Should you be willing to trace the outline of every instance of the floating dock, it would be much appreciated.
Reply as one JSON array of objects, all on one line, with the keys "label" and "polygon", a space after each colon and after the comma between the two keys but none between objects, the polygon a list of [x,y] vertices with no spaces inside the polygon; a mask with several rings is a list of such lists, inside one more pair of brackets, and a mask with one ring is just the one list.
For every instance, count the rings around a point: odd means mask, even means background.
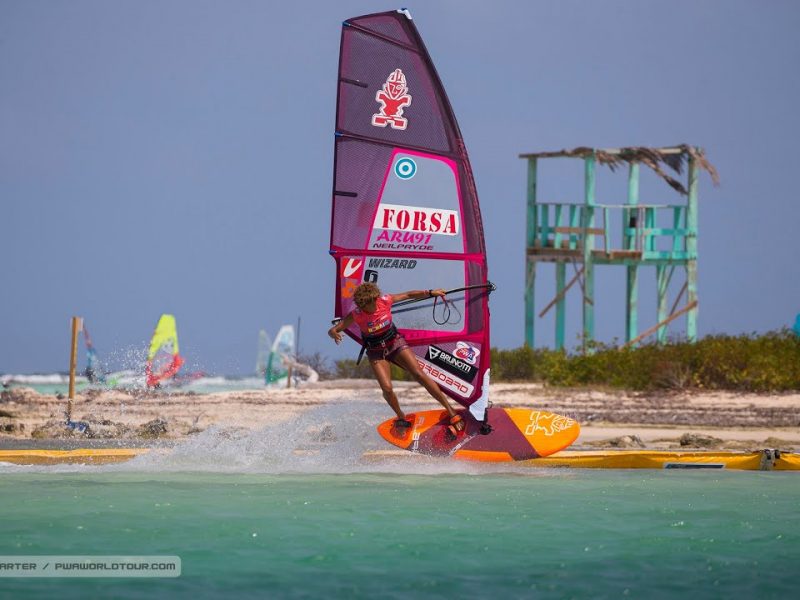
[{"label": "floating dock", "polygon": [[[800,454],[771,449],[749,452],[619,450],[587,451],[573,450],[562,451],[548,457],[516,462],[512,464],[534,468],[621,469],[720,469],[766,471],[800,471]],[[46,450],[42,449],[0,450],[0,462],[28,465],[81,464],[98,465],[124,462],[152,451],[148,448],[108,448],[103,449]],[[422,455],[399,450],[368,451],[362,456],[365,461],[374,463],[401,458],[416,459]]]}]

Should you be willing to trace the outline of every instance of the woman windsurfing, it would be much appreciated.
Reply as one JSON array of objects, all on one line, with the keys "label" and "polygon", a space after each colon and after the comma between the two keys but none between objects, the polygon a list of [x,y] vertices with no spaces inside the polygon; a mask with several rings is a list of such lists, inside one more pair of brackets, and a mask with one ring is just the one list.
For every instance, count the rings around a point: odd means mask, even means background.
[{"label": "woman windsurfing", "polygon": [[445,289],[420,290],[382,295],[377,285],[371,282],[364,282],[356,288],[353,298],[357,307],[329,330],[328,335],[339,345],[343,338],[342,332],[354,323],[358,325],[372,370],[380,386],[385,400],[398,416],[395,422],[398,427],[407,427],[411,426],[400,406],[392,385],[390,362],[393,362],[405,370],[419,383],[444,407],[450,417],[448,431],[454,436],[464,429],[464,422],[461,416],[457,414],[435,382],[420,370],[417,360],[402,335],[398,331],[392,320],[391,307],[396,302],[411,299],[423,299],[433,297],[445,297]]}]

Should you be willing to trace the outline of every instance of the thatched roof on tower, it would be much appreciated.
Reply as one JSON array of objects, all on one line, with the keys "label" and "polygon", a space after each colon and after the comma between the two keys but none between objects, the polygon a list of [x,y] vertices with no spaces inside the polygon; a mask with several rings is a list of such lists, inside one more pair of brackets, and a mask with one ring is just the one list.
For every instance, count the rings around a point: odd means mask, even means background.
[{"label": "thatched roof on tower", "polygon": [[641,147],[628,147],[613,149],[600,149],[585,147],[578,147],[570,150],[564,149],[556,151],[521,154],[519,158],[544,158],[567,157],[584,158],[593,154],[598,162],[609,167],[612,171],[623,164],[638,163],[648,166],[663,179],[674,189],[684,195],[688,194],[685,186],[665,171],[665,166],[679,175],[683,173],[684,167],[690,158],[694,159],[698,167],[709,173],[715,186],[719,184],[719,177],[715,168],[706,158],[704,152],[701,148],[683,144],[674,146],[657,148]]}]

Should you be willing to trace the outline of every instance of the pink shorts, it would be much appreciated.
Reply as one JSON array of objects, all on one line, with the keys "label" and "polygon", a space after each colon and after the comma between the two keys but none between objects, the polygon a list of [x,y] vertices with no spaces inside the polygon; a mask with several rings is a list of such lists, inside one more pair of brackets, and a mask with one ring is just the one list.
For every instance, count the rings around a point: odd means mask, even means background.
[{"label": "pink shorts", "polygon": [[399,333],[385,346],[372,349],[367,349],[366,353],[370,361],[385,360],[393,362],[397,355],[404,349],[409,347],[404,337]]}]

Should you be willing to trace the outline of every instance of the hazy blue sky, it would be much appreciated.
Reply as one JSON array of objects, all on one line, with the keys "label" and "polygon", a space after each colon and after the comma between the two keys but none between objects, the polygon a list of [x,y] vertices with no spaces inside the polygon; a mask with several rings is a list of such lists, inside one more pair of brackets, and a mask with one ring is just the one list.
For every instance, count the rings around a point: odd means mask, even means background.
[{"label": "hazy blue sky", "polygon": [[[189,366],[219,373],[249,373],[254,366],[258,330],[302,319],[301,351],[320,350],[336,358],[356,355],[352,342],[337,349],[325,336],[333,306],[334,262],[328,255],[336,71],[341,20],[397,7],[384,2],[0,1],[0,373],[66,370],[70,315],[84,315],[100,354],[118,360],[129,349],[143,347],[161,312],[174,312]],[[800,308],[799,216],[795,152],[800,131],[800,3],[791,1],[406,1],[449,93],[470,153],[485,220],[491,279],[499,286],[492,298],[493,345],[514,348],[524,340],[525,165],[518,153],[580,146],[667,145],[684,142],[703,146],[723,179],[720,188],[700,177],[700,333],[764,331],[791,324]],[[601,339],[623,337],[623,269],[606,269],[597,272],[597,330]],[[542,200],[580,200],[581,164],[561,162],[542,167]],[[603,175],[598,184],[598,201],[617,204],[624,200],[625,175]],[[654,323],[654,271],[642,272],[642,328]],[[644,177],[641,202],[672,202],[678,197],[655,177]],[[539,307],[552,296],[552,272],[543,268]],[[552,344],[551,317],[538,321],[538,344]],[[574,340],[579,314],[576,294],[570,301],[570,340]]]}]

